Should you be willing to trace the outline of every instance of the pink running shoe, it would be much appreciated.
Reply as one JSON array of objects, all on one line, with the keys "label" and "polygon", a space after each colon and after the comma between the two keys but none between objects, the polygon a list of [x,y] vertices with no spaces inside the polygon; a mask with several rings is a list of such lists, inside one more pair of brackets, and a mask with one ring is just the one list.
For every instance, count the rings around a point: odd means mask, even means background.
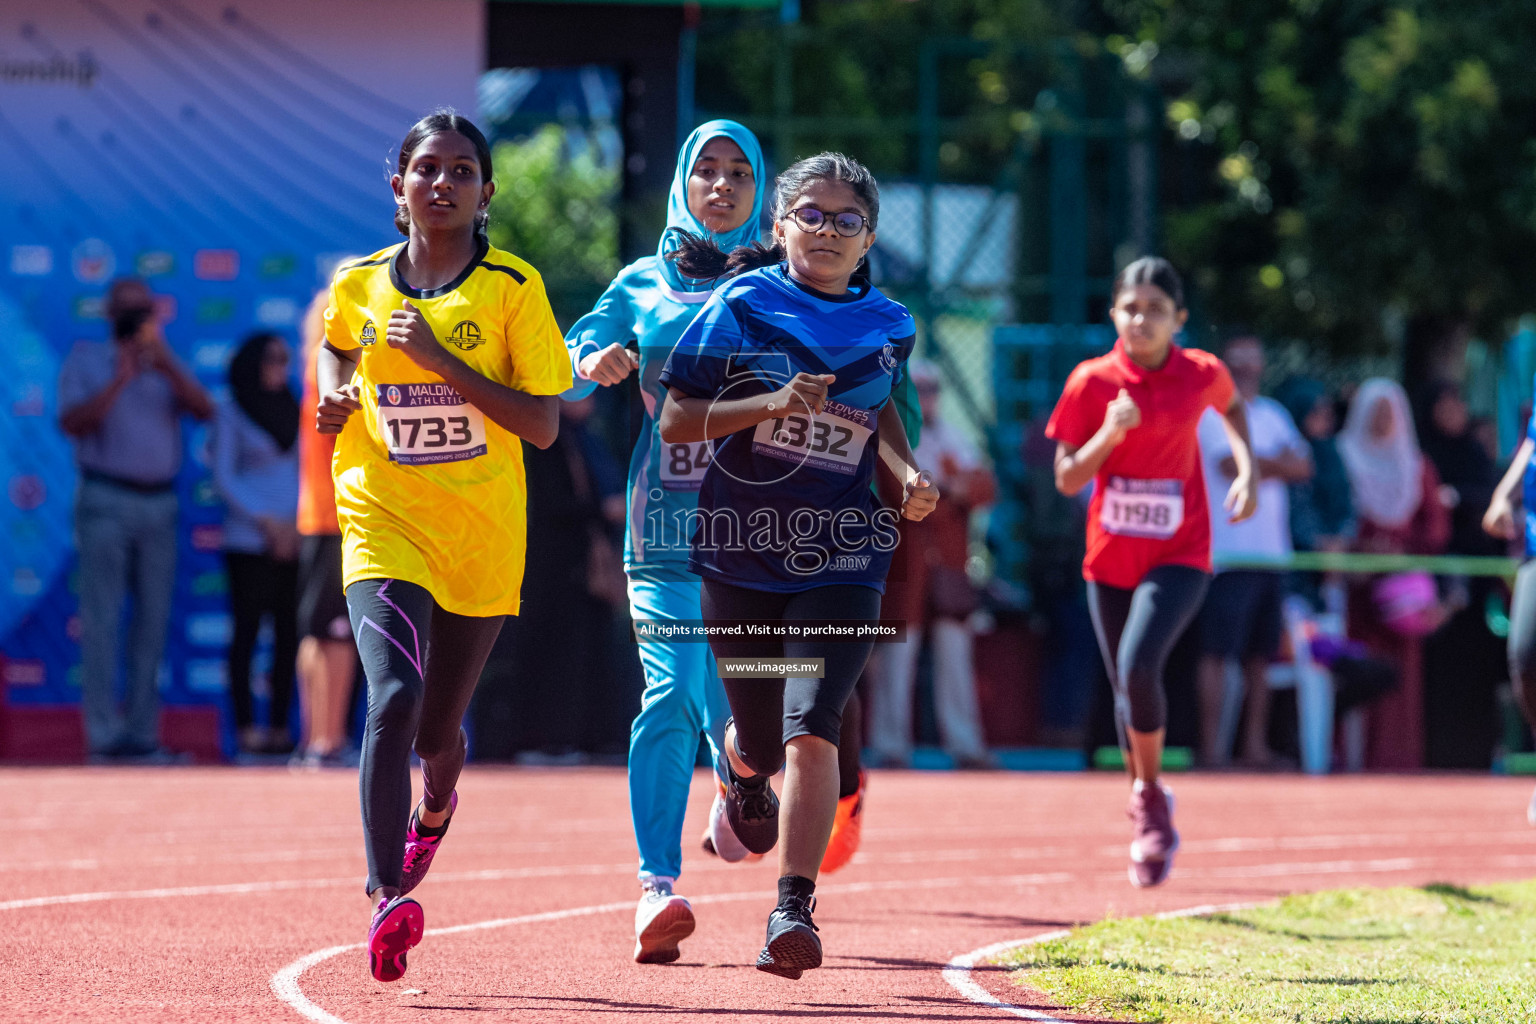
[{"label": "pink running shoe", "polygon": [[1160,782],[1150,787],[1138,780],[1134,784],[1127,812],[1133,823],[1133,838],[1130,848],[1129,878],[1135,887],[1151,887],[1161,884],[1169,876],[1174,854],[1179,846],[1179,836],[1172,823],[1173,795]]},{"label": "pink running shoe", "polygon": [[435,836],[424,836],[419,833],[420,822],[414,809],[407,833],[403,864],[402,881],[400,891],[402,896],[411,892],[424,878],[445,834],[457,804],[456,791],[452,791],[449,800],[449,817],[442,826],[443,832]]},{"label": "pink running shoe", "polygon": [[397,896],[394,900],[381,899],[374,915],[367,942],[370,970],[373,977],[380,982],[395,982],[406,972],[408,951],[419,943],[424,931],[424,915],[421,905],[412,899]]}]

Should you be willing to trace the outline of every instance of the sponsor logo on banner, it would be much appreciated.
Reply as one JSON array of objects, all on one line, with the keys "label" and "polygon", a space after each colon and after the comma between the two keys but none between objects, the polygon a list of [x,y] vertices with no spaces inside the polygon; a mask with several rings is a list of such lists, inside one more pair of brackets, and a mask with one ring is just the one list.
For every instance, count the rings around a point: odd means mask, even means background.
[{"label": "sponsor logo on banner", "polygon": [[4,679],[9,686],[44,686],[48,677],[44,661],[32,659],[7,660],[4,670]]},{"label": "sponsor logo on banner", "polygon": [[46,414],[46,398],[42,385],[35,383],[23,385],[21,395],[12,403],[11,414],[14,418],[40,417]]},{"label": "sponsor logo on banner", "polygon": [[175,258],[173,253],[163,250],[147,250],[139,253],[135,260],[135,269],[138,276],[146,278],[151,278],[167,276],[173,273],[175,269]]},{"label": "sponsor logo on banner", "polygon": [[11,592],[17,596],[32,597],[41,594],[44,588],[44,581],[31,566],[22,566],[13,571],[11,586]]},{"label": "sponsor logo on banner", "polygon": [[195,251],[193,268],[195,277],[201,280],[224,281],[234,280],[239,274],[239,253],[234,249],[203,249]]},{"label": "sponsor logo on banner", "polygon": [[191,546],[195,550],[202,552],[213,552],[221,549],[223,542],[223,531],[221,526],[216,524],[199,524],[192,526],[190,533]]},{"label": "sponsor logo on banner", "polygon": [[186,619],[187,640],[190,644],[207,647],[227,647],[232,635],[232,620],[229,614],[221,612],[188,615]]},{"label": "sponsor logo on banner", "polygon": [[297,257],[291,253],[276,253],[267,255],[262,259],[259,272],[262,277],[269,279],[289,276],[297,269]]},{"label": "sponsor logo on banner", "polygon": [[225,595],[228,591],[228,583],[226,574],[222,571],[215,570],[198,574],[192,581],[192,594],[201,597],[216,597]]},{"label": "sponsor logo on banner", "polygon": [[197,659],[188,661],[186,665],[187,688],[193,692],[206,693],[222,692],[227,690],[227,662],[222,659]]},{"label": "sponsor logo on banner", "polygon": [[47,500],[47,487],[40,476],[29,474],[12,477],[8,485],[8,495],[11,502],[15,507],[23,511],[32,511],[38,508]]},{"label": "sponsor logo on banner", "polygon": [[372,318],[365,322],[359,336],[359,345],[363,347],[371,346],[375,344],[377,339],[376,328]]},{"label": "sponsor logo on banner", "polygon": [[282,327],[291,326],[297,323],[301,312],[297,303],[290,297],[268,297],[257,300],[255,312],[256,320],[260,325],[270,327]]},{"label": "sponsor logo on banner", "polygon": [[86,283],[101,283],[112,277],[116,267],[116,257],[108,243],[98,238],[86,238],[76,245],[72,252],[72,263],[74,275],[79,282]]},{"label": "sponsor logo on banner", "polygon": [[481,332],[477,324],[470,320],[466,320],[458,323],[450,334],[449,340],[462,350],[469,351],[479,346],[482,342]]},{"label": "sponsor logo on banner", "polygon": [[234,342],[227,340],[206,340],[195,343],[192,352],[192,362],[195,369],[201,373],[218,374],[224,371],[231,357]]},{"label": "sponsor logo on banner", "polygon": [[11,273],[18,276],[32,276],[39,277],[51,275],[53,268],[53,249],[44,245],[16,245],[11,248],[9,264]]},{"label": "sponsor logo on banner", "polygon": [[99,294],[79,295],[74,298],[71,304],[73,316],[76,320],[89,321],[100,320],[104,319],[105,297]]},{"label": "sponsor logo on banner", "polygon": [[236,305],[234,298],[221,297],[204,299],[199,302],[197,309],[197,321],[204,324],[225,322],[234,318]]},{"label": "sponsor logo on banner", "polygon": [[196,482],[193,488],[193,496],[195,504],[201,507],[215,507],[221,504],[221,499],[212,480],[208,478],[204,478]]}]

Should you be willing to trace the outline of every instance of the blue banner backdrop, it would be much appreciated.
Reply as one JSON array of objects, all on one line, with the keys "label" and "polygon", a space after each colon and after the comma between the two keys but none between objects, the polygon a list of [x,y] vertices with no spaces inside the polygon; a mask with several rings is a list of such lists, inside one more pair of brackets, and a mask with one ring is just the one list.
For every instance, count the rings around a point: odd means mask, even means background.
[{"label": "blue banner backdrop", "polygon": [[[0,635],[11,703],[73,704],[80,693],[71,509],[77,479],[69,443],[57,427],[56,385],[62,359],[76,340],[106,337],[101,311],[106,284],[117,275],[144,276],[160,297],[170,344],[222,400],[226,362],[239,338],[256,327],[275,328],[294,341],[300,315],[339,257],[373,251],[396,240],[387,178],[400,138],[416,117],[441,105],[473,113],[484,51],[483,0],[357,0],[314,3],[307,0],[26,0],[0,8],[0,234]],[[186,431],[187,457],[180,479],[182,522],[175,605],[160,687],[168,703],[220,702],[225,688],[224,650],[230,632],[221,549],[222,509],[210,481],[204,427]]]}]

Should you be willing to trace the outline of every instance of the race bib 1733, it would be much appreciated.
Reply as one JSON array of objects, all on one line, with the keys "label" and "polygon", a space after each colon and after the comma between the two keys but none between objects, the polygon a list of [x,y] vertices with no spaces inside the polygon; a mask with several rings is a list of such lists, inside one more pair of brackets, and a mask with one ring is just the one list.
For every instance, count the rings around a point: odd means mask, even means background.
[{"label": "race bib 1733", "polygon": [[828,400],[820,417],[806,412],[796,412],[760,422],[755,428],[752,452],[781,460],[849,475],[857,472],[866,444],[874,430],[875,418],[871,411]]},{"label": "race bib 1733", "polygon": [[488,449],[485,424],[481,412],[467,401],[450,385],[440,383],[378,384],[378,430],[388,449],[391,461],[405,465],[426,465],[467,460],[486,454]]},{"label": "race bib 1733", "polygon": [[1108,478],[1100,511],[1100,525],[1109,533],[1124,536],[1158,539],[1170,539],[1182,524],[1184,512],[1183,482],[1179,480],[1157,479],[1139,479],[1114,476]]}]

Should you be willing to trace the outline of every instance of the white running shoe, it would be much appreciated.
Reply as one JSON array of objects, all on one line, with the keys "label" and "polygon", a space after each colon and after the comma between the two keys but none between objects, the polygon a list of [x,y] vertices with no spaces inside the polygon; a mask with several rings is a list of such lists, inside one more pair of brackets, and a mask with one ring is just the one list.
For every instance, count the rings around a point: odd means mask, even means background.
[{"label": "white running shoe", "polygon": [[695,917],[688,901],[672,892],[674,879],[662,876],[650,876],[641,882],[644,890],[636,910],[636,930],[637,942],[634,954],[635,962],[645,964],[661,964],[675,962],[680,957],[679,942],[691,935],[695,928]]},{"label": "white running shoe", "polygon": [[717,779],[716,791],[712,806],[706,835],[709,843],[709,849],[727,863],[737,863],[749,858],[760,859],[762,855],[754,855],[742,844],[731,827],[726,812],[724,788]]}]

